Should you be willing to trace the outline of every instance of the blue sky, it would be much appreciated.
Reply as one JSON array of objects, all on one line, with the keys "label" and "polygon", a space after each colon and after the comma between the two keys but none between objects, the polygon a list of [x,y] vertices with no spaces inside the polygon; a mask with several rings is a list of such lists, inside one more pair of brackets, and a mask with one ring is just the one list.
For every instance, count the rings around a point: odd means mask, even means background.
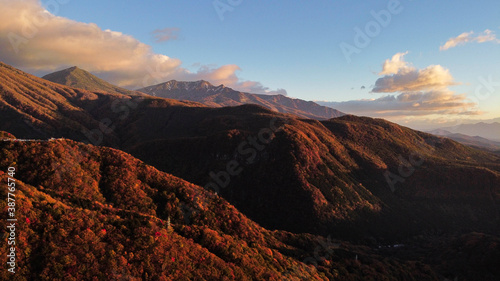
[{"label": "blue sky", "polygon": [[[93,23],[103,31],[109,30],[127,35],[151,48],[152,53],[176,59],[170,63],[165,79],[206,79],[216,84],[222,83],[240,90],[275,93],[280,89],[286,90],[288,96],[309,100],[332,101],[334,106],[347,108],[358,114],[384,118],[418,128],[437,126],[438,122],[452,122],[456,120],[500,118],[500,85],[493,83],[494,90],[483,91],[474,108],[465,101],[472,97],[485,79],[500,83],[500,43],[496,36],[500,31],[500,1],[422,1],[414,0],[368,1],[326,0],[304,1],[277,0],[273,1],[228,0],[212,1],[138,1],[52,0],[43,2],[51,14],[80,23]],[[355,101],[377,99],[386,96],[395,97],[408,91],[404,88],[397,92],[370,92],[381,75],[383,63],[399,53],[403,53],[402,59],[414,74],[429,67],[438,65],[448,72],[453,81],[440,88],[426,87],[415,89],[411,96],[418,92],[427,98],[428,104],[438,100],[436,92],[466,96],[461,99],[453,98],[453,110],[443,110],[448,103],[442,103],[425,111],[408,111],[408,115],[403,114],[404,106],[395,111],[352,110]],[[86,61],[57,58],[57,63],[32,65],[26,58],[17,59],[3,51],[0,59],[29,72],[40,75],[75,64],[81,64],[92,72],[123,86],[135,86],[132,78],[118,80],[117,75],[128,76],[124,71],[115,71],[111,68]],[[346,59],[340,44],[355,46],[356,27],[366,33],[366,28],[377,23],[380,30],[373,29],[370,42]],[[52,25],[42,25],[31,41],[20,46],[33,54],[38,41]],[[445,50],[439,50],[447,41],[467,32],[472,32],[462,44]],[[172,38],[162,42],[156,42],[154,30],[169,30]],[[383,26],[374,18],[373,13],[387,12],[392,16]],[[34,0],[13,1],[1,0],[3,6],[16,2],[33,4]],[[213,3],[229,9],[218,13]],[[391,107],[397,100],[382,106]],[[415,108],[423,104],[414,101]],[[483,36],[489,40],[474,39]],[[370,107],[371,102],[365,102],[365,106]],[[385,76],[397,75],[396,71]],[[19,5],[14,11],[22,11]]]}]

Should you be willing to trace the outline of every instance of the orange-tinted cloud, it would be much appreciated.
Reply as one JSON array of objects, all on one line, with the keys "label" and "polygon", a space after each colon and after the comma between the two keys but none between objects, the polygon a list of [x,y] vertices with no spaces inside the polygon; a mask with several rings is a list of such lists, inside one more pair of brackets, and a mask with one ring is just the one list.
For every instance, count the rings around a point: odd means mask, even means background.
[{"label": "orange-tinted cloud", "polygon": [[[150,46],[143,43],[131,36],[116,31],[104,30],[92,23],[83,23],[57,16],[57,12],[62,7],[57,6],[61,1],[53,1],[54,5],[43,8],[38,0],[0,0],[0,54],[0,60],[29,72],[40,75],[76,65],[120,86],[134,89],[160,83],[171,79],[184,80],[194,80],[205,79],[216,85],[221,84],[244,91],[251,91],[261,94],[276,93],[254,81],[243,81],[237,76],[238,66],[232,65],[226,65],[219,67],[201,67],[197,72],[191,72],[181,66],[183,61],[161,54],[155,53]],[[165,40],[169,30],[158,30],[158,40]],[[175,30],[171,30],[170,37],[175,36]]]},{"label": "orange-tinted cloud", "polygon": [[416,92],[402,93],[398,95],[388,95],[375,99],[354,100],[342,102],[317,102],[320,104],[334,108],[347,113],[359,115],[366,115],[374,117],[405,116],[444,115],[478,115],[482,113],[473,102],[469,101],[465,95],[457,95],[450,91],[442,91]]},{"label": "orange-tinted cloud", "polygon": [[384,63],[383,66],[383,70],[378,74],[383,75],[387,75],[396,74],[399,72],[404,72],[411,69],[407,62],[404,61],[404,56],[409,53],[407,52],[403,52],[405,53],[398,53],[394,55],[391,59],[387,59]]},{"label": "orange-tinted cloud", "polygon": [[404,56],[409,52],[395,54],[391,59],[387,59],[383,64],[381,73],[378,74],[383,76],[377,80],[372,90],[373,93],[395,93],[378,98],[346,101],[342,102],[317,102],[320,104],[334,108],[347,113],[359,115],[365,115],[374,117],[393,118],[397,118],[435,116],[453,115],[457,116],[464,115],[478,115],[482,114],[475,103],[471,101],[463,94],[456,94],[447,87],[457,84],[448,70],[439,65],[432,65],[422,69],[418,69],[404,60]]},{"label": "orange-tinted cloud", "polygon": [[384,92],[389,93],[396,92],[423,91],[445,89],[449,86],[456,84],[448,70],[439,65],[432,65],[422,69],[417,69],[405,61],[404,60],[404,56],[407,52],[405,53],[399,53],[393,56],[391,60],[386,60],[383,65],[383,70],[379,73],[382,75],[386,75],[377,80],[372,91],[378,93]]},{"label": "orange-tinted cloud", "polygon": [[447,50],[451,48],[455,47],[459,45],[463,45],[470,42],[479,42],[477,43],[491,42],[500,43],[500,39],[496,39],[496,35],[493,31],[486,29],[485,31],[476,36],[474,36],[474,32],[473,31],[469,32],[465,32],[454,38],[450,38],[444,45],[440,46],[440,50]]}]

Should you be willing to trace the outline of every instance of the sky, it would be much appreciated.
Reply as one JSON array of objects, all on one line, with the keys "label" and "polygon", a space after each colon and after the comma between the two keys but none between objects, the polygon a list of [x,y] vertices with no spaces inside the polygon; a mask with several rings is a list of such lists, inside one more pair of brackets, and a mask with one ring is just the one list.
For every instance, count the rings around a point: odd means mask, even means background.
[{"label": "sky", "polygon": [[351,114],[384,118],[403,125],[423,130],[482,120],[500,120],[500,1],[474,1],[387,0],[381,1],[315,0],[308,1],[284,0],[265,1],[235,0],[180,1],[168,0],[79,1],[75,0],[0,0],[0,60],[30,73],[40,76],[75,65],[119,86],[135,89],[175,79],[190,81],[204,79],[216,85],[223,84],[238,90],[261,94],[281,94],[306,100],[313,100]]}]

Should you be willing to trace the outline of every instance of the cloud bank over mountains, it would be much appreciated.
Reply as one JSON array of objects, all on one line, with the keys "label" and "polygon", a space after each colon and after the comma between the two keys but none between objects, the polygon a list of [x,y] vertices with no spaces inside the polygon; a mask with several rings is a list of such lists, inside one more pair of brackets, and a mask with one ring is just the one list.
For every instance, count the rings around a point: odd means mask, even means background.
[{"label": "cloud bank over mountains", "polygon": [[[59,11],[66,1],[49,1],[44,8],[38,0],[0,0],[1,9],[0,16],[0,60],[29,72],[39,75],[76,65],[93,73],[110,82],[126,88],[133,89],[160,83],[171,79],[182,80],[207,80],[216,85],[222,84],[241,91],[263,94],[286,94],[285,90],[272,91],[257,81],[244,81],[236,73],[241,70],[239,66],[232,64],[215,67],[209,66],[201,66],[196,72],[192,72],[182,66],[182,60],[161,54],[155,53],[150,46],[141,42],[129,35],[110,30],[104,30],[93,23],[84,23],[57,16]],[[162,41],[175,40],[179,31],[175,28],[166,28],[153,31],[156,41]]]}]

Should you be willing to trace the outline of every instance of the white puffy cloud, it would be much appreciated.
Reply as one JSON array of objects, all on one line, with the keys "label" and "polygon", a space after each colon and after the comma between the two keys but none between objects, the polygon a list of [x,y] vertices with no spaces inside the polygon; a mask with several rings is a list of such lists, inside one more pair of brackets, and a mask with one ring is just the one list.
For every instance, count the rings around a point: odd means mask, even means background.
[{"label": "white puffy cloud", "polygon": [[419,91],[445,89],[449,86],[456,84],[448,70],[439,65],[432,65],[422,69],[417,69],[405,61],[404,60],[404,56],[407,52],[405,53],[399,53],[393,56],[391,60],[386,60],[383,65],[383,70],[378,74],[385,75],[377,80],[372,91],[378,93],[385,92],[387,93],[409,91]]},{"label": "white puffy cloud", "polygon": [[408,52],[407,50],[407,52],[395,54],[391,59],[387,59],[384,63],[383,66],[383,70],[378,74],[383,75],[397,74],[399,72],[405,72],[405,70],[407,70],[411,69],[411,65],[410,67],[407,62],[404,61],[404,56],[409,53]]},{"label": "white puffy cloud", "polygon": [[479,42],[477,43],[491,42],[500,43],[500,39],[496,39],[496,34],[492,31],[488,29],[485,30],[485,31],[476,36],[474,36],[474,32],[473,31],[469,32],[465,32],[454,38],[450,38],[444,45],[440,46],[440,50],[447,50],[451,48],[455,47],[459,45],[463,45],[470,42]]},{"label": "white puffy cloud", "polygon": [[[150,46],[143,43],[131,36],[116,31],[104,30],[95,24],[79,22],[55,15],[66,0],[48,1],[47,11],[38,0],[0,0],[0,54],[0,59],[4,62],[36,75],[41,75],[75,65],[93,73],[110,82],[126,88],[134,89],[164,82],[171,79],[184,80],[195,80],[204,79],[216,85],[223,84],[241,91],[247,91],[260,94],[276,94],[257,81],[244,81],[237,76],[237,72],[241,69],[235,65],[225,65],[218,67],[201,66],[197,71],[192,72],[182,67],[182,61],[162,54],[155,53]],[[176,30],[170,29],[165,29],[154,32],[159,42],[176,37]]]}]

